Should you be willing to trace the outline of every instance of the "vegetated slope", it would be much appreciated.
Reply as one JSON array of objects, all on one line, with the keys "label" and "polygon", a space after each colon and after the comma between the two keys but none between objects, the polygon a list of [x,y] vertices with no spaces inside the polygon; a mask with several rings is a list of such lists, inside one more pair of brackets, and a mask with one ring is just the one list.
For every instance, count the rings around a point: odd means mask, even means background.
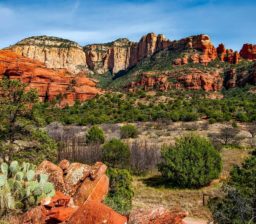
[{"label": "vegetated slope", "polygon": [[[202,89],[206,91],[217,91],[221,90],[223,86],[229,88],[231,87],[227,85],[226,86],[227,80],[233,78],[227,75],[230,70],[235,71],[236,69],[242,67],[244,71],[252,64],[253,59],[247,61],[248,57],[244,56],[247,59],[243,59],[238,53],[231,50],[226,50],[223,44],[220,44],[218,48],[215,49],[208,36],[204,35],[200,35],[187,38],[171,43],[169,47],[156,53],[151,56],[146,58],[125,73],[115,75],[114,81],[110,83],[109,88],[116,90],[125,88],[132,92],[137,87],[147,90],[149,89],[164,90],[172,88],[183,88],[197,90]],[[254,79],[251,79],[250,84],[255,84]],[[151,77],[161,77],[157,80]],[[225,78],[225,83],[221,78]]]}]

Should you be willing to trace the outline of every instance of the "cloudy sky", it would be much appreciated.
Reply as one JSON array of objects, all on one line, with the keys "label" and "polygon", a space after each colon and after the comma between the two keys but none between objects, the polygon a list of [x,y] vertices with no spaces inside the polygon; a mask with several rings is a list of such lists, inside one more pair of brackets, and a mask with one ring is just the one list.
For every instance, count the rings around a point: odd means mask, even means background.
[{"label": "cloudy sky", "polygon": [[256,0],[37,0],[0,0],[0,48],[6,47],[26,37],[38,35],[47,35],[60,37],[70,39],[75,41],[82,45],[90,43],[99,43],[108,42],[121,37],[126,37],[137,42],[141,36],[149,32],[162,33],[170,39],[173,40],[196,34],[204,33],[209,35],[215,44],[222,42],[229,48],[240,49],[243,43],[256,43]]}]

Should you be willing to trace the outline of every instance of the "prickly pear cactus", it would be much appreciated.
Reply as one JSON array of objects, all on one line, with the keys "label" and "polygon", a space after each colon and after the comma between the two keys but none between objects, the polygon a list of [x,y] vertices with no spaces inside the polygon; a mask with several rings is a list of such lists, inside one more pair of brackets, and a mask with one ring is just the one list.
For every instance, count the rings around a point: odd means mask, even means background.
[{"label": "prickly pear cactus", "polygon": [[32,164],[28,163],[24,163],[20,164],[16,161],[12,161],[10,164],[4,163],[0,163],[0,215],[19,210],[26,211],[31,207],[35,206],[40,203],[43,198],[50,197],[54,196],[55,192],[54,185],[48,181],[48,176],[45,174],[36,175],[35,168],[37,167]]}]

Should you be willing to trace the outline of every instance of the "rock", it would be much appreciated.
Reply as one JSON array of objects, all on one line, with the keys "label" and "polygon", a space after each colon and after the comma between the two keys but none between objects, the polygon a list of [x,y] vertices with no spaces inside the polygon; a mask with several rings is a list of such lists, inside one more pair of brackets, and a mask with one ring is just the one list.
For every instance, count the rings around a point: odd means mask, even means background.
[{"label": "rock", "polygon": [[88,179],[90,178],[85,179],[74,196],[74,201],[75,205],[81,206],[84,202],[88,200],[92,200],[100,202],[102,202],[106,196],[108,192],[109,188],[109,179],[106,175],[102,175],[93,180]]},{"label": "rock", "polygon": [[70,207],[55,207],[48,211],[47,214],[46,223],[58,223],[66,221],[75,213],[77,209]]},{"label": "rock", "polygon": [[45,224],[46,220],[46,214],[47,212],[45,208],[41,206],[36,206],[38,207],[33,208],[20,217],[20,221],[19,224]]},{"label": "rock", "polygon": [[21,224],[43,224],[48,223],[55,224],[66,221],[72,216],[77,209],[77,207],[71,206],[70,203],[71,197],[67,196],[62,193],[57,191],[54,197],[45,199],[41,202],[41,205],[37,207],[32,209],[21,216]]},{"label": "rock", "polygon": [[84,47],[86,55],[87,64],[89,68],[97,73],[101,74],[105,73],[109,71],[116,73],[127,69],[135,65],[144,58],[151,55],[160,50],[164,49],[168,47],[171,42],[162,35],[157,35],[153,33],[149,33],[141,38],[138,43],[132,42],[125,38],[118,39],[110,43],[102,44],[98,44],[88,45]]},{"label": "rock", "polygon": [[27,90],[32,89],[36,89],[41,100],[42,101],[52,100],[61,95],[62,99],[60,103],[61,106],[74,104],[75,100],[80,100],[82,101],[90,99],[94,97],[98,94],[103,93],[98,89],[96,87],[96,83],[89,79],[84,75],[80,74],[76,76],[74,76],[65,69],[57,70],[50,69],[46,68],[44,64],[38,61],[32,60],[19,55],[10,51],[4,50],[0,50],[0,79],[4,76],[10,79],[14,79],[19,80],[27,84]]},{"label": "rock", "polygon": [[202,70],[195,69],[191,69],[185,74],[178,77],[177,76],[177,80],[181,85],[182,87],[188,90],[201,90],[201,89],[208,92],[209,91],[219,91],[222,89],[223,85],[223,80],[219,72],[211,72],[211,73],[200,71]]},{"label": "rock", "polygon": [[96,201],[88,200],[76,211],[68,221],[67,224],[85,224],[83,223],[90,224],[126,224],[127,222],[127,218],[117,213],[110,208],[105,205],[101,203]]},{"label": "rock", "polygon": [[39,36],[35,37],[31,37],[25,39],[8,48],[13,51],[20,55],[33,59],[40,61],[46,64],[47,68],[56,68],[54,69],[64,68],[68,69],[70,72],[77,73],[84,70],[87,70],[86,61],[86,57],[84,52],[81,46],[76,43],[72,41],[60,38],[55,37],[43,36]]},{"label": "rock", "polygon": [[69,167],[67,168],[65,177],[64,178],[65,185],[66,189],[65,193],[72,196],[76,193],[77,190],[80,186],[83,181],[88,177],[89,177],[91,168],[89,165],[87,165],[79,163],[71,163]]},{"label": "rock", "polygon": [[63,170],[64,174],[65,174],[67,170],[70,165],[70,162],[67,160],[64,160],[60,161],[61,162],[57,165]]},{"label": "rock", "polygon": [[41,204],[44,206],[48,208],[59,207],[67,207],[69,205],[71,198],[71,197],[66,195],[59,191],[56,191],[54,196],[51,198],[47,198],[42,200]]},{"label": "rock", "polygon": [[133,82],[128,85],[128,87],[132,92],[136,87],[142,88],[147,91],[153,89],[159,90],[162,91],[166,91],[169,89],[170,85],[168,81],[168,76],[164,74],[160,74],[156,72],[143,72],[140,77],[140,80],[137,82]]},{"label": "rock", "polygon": [[179,211],[170,211],[161,207],[160,208],[148,210],[136,210],[131,213],[129,217],[129,224],[186,224],[182,221],[188,214],[187,212]]},{"label": "rock", "polygon": [[176,41],[171,42],[169,48],[169,49],[177,51],[181,51],[190,49],[194,49],[202,53],[199,55],[195,54],[190,56],[191,61],[194,63],[198,63],[207,64],[211,61],[217,58],[217,51],[214,46],[211,42],[209,36],[202,34],[201,35],[193,36]]},{"label": "rock", "polygon": [[256,60],[256,45],[250,44],[244,44],[240,52],[241,57],[248,60]]},{"label": "rock", "polygon": [[253,64],[249,66],[250,67],[245,66],[239,69],[231,69],[226,72],[225,75],[224,85],[227,89],[237,87],[243,87],[247,84],[254,85],[256,85],[256,63]]},{"label": "rock", "polygon": [[240,58],[240,54],[236,51],[235,52],[231,49],[226,49],[224,45],[225,44],[221,44],[217,47],[217,51],[219,59],[223,62],[227,62],[231,64],[238,64]]},{"label": "rock", "polygon": [[[154,89],[156,90],[165,91],[172,87],[178,89],[183,88],[189,90],[194,90],[215,91],[220,91],[223,86],[223,79],[219,72],[207,72],[193,68],[181,70],[180,69],[179,73],[167,71],[159,71],[145,72],[141,74],[139,81],[135,82],[131,82],[128,86],[129,91],[134,92],[138,88],[142,88],[147,91]],[[170,78],[175,79],[175,83],[168,81]]]},{"label": "rock", "polygon": [[63,192],[65,192],[65,185],[63,175],[63,171],[61,168],[54,164],[48,161],[43,161],[37,168],[36,172],[38,175],[42,173],[45,174],[47,174],[49,177],[49,181],[53,183],[55,187],[55,190]]}]

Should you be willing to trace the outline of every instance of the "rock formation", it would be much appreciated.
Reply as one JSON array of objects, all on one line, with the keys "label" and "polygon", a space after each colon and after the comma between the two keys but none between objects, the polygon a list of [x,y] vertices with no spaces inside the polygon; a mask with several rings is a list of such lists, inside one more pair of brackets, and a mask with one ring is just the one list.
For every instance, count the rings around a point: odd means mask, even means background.
[{"label": "rock formation", "polygon": [[117,73],[123,70],[125,70],[135,65],[144,58],[150,56],[156,52],[164,49],[168,47],[171,42],[162,35],[157,35],[153,33],[149,33],[141,38],[138,43],[132,42],[125,38],[117,40],[113,42],[105,44],[96,44],[85,46],[84,50],[86,54],[86,59],[88,67],[95,72],[101,74],[111,71],[113,73]]},{"label": "rock formation", "polygon": [[103,200],[108,193],[109,181],[106,172],[107,167],[103,163],[97,162],[95,165],[91,166],[79,163],[70,163],[66,160],[63,160],[58,166],[48,161],[44,161],[37,167],[37,175],[43,173],[49,175],[49,181],[53,183],[57,191],[54,197],[42,200],[41,205],[29,211],[21,216],[19,224],[29,223],[36,224],[43,224],[47,223],[56,224],[62,222],[70,224],[78,224],[82,223],[93,224],[100,224],[104,223],[113,224],[127,224],[127,218],[119,214],[102,203]]},{"label": "rock formation", "polygon": [[139,42],[133,42],[125,38],[118,39],[112,42],[103,44],[94,44],[88,45],[83,48],[76,43],[68,40],[54,37],[40,36],[27,38],[7,48],[23,56],[38,60],[46,64],[47,68],[65,68],[74,74],[83,71],[92,71],[99,74],[103,74],[109,72],[115,74],[119,72],[124,71],[138,64],[143,58],[151,56],[157,52],[168,48],[168,49],[179,52],[192,50],[189,54],[185,55],[181,58],[175,59],[172,63],[175,65],[182,65],[190,62],[195,63],[201,63],[206,65],[213,60],[219,57],[220,61],[236,64],[239,62],[240,56],[245,59],[250,60],[256,60],[256,45],[249,44],[245,44],[239,53],[230,49],[226,49],[224,45],[220,44],[216,49],[208,36],[203,34],[189,37],[175,41],[171,41],[167,39],[162,35],[157,35],[153,33],[149,33],[141,38]]},{"label": "rock formation", "polygon": [[176,87],[179,88],[184,88],[188,90],[203,90],[207,92],[210,91],[219,91],[222,89],[223,85],[223,80],[221,76],[218,72],[204,72],[200,70],[196,69],[190,69],[187,73],[181,76],[177,77],[178,85],[176,82]]},{"label": "rock formation", "polygon": [[192,49],[196,50],[200,52],[200,54],[196,53],[190,55],[190,61],[194,63],[198,63],[207,64],[213,60],[217,58],[217,51],[213,44],[212,44],[210,39],[209,36],[201,34],[202,35],[193,36],[176,41],[171,42],[169,49],[172,50],[178,51],[182,51]]},{"label": "rock formation", "polygon": [[[49,175],[49,181],[54,184],[56,191],[55,195],[51,198],[46,198],[41,201],[40,205],[32,209],[20,216],[14,224],[43,224],[47,223],[54,224],[60,223],[73,224],[104,224],[127,224],[127,217],[119,214],[109,207],[103,204],[103,201],[108,192],[109,184],[108,178],[106,175],[106,170],[107,168],[103,163],[99,162],[92,166],[79,163],[71,163],[66,160],[62,160],[58,166],[48,161],[44,161],[37,167],[36,175],[45,174]],[[183,224],[183,219],[187,216],[187,212],[175,211],[171,211],[161,208],[144,211],[138,210],[133,211],[129,217],[129,223],[134,224]]]},{"label": "rock formation", "polygon": [[137,88],[142,88],[147,91],[147,90],[154,89],[162,91],[165,91],[169,89],[170,85],[169,81],[168,83],[168,79],[167,75],[163,74],[159,75],[155,73],[157,72],[145,72],[141,74],[140,79],[139,81],[135,82],[131,82],[128,86],[129,91],[132,92]]},{"label": "rock formation", "polygon": [[59,70],[46,68],[46,66],[41,62],[29,59],[7,50],[0,50],[0,78],[4,77],[4,76],[10,79],[16,79],[28,84],[27,89],[36,89],[38,93],[39,97],[41,101],[53,100],[58,96],[62,96],[61,105],[71,105],[77,100],[84,101],[92,98],[98,94],[102,94],[100,90],[96,88],[96,83],[85,76],[86,75],[80,74],[75,76],[66,70],[64,69]]},{"label": "rock formation", "polygon": [[226,49],[224,45],[225,44],[221,44],[217,47],[217,51],[219,59],[223,62],[227,62],[231,64],[238,64],[240,58],[240,54],[236,51],[235,52],[231,49]]},{"label": "rock formation", "polygon": [[[145,90],[152,90],[150,89],[156,90],[165,91],[171,88],[181,89],[194,90],[203,90],[207,92],[212,91],[220,91],[223,86],[223,79],[218,71],[213,72],[206,72],[195,68],[191,68],[180,72],[179,73],[166,71],[166,72],[157,71],[151,72],[145,72],[140,75],[139,80],[135,82],[131,82],[127,87],[130,92],[132,92],[139,88],[143,88]],[[168,81],[174,78],[175,82]]]},{"label": "rock formation", "polygon": [[135,65],[144,58],[153,54],[158,51],[166,48],[170,45],[170,41],[166,39],[163,35],[157,35],[153,33],[149,33],[141,38],[141,39],[138,43],[132,42],[125,38],[120,39],[106,44],[94,44],[85,46],[83,50],[76,42],[54,37],[42,36],[27,38],[8,48],[9,49],[23,56],[38,60],[46,64],[47,68],[65,68],[74,74],[82,71],[88,71],[88,68],[94,72],[99,74],[103,74],[109,71],[115,74],[123,70],[125,70]]},{"label": "rock formation", "polygon": [[44,36],[33,37],[27,38],[23,40],[8,48],[13,51],[20,55],[45,63],[48,68],[53,68],[57,69],[64,68],[68,69],[70,72],[77,73],[86,69],[86,61],[85,54],[82,48],[76,43],[72,41],[60,38]]},{"label": "rock formation", "polygon": [[244,59],[251,60],[256,60],[256,45],[250,44],[244,44],[240,52],[240,54]]},{"label": "rock formation", "polygon": [[224,86],[229,89],[230,88],[239,87],[243,87],[247,84],[254,85],[256,85],[256,63],[254,63],[254,64],[248,67],[246,67],[238,69],[230,69],[230,70],[226,72],[225,77]]}]

